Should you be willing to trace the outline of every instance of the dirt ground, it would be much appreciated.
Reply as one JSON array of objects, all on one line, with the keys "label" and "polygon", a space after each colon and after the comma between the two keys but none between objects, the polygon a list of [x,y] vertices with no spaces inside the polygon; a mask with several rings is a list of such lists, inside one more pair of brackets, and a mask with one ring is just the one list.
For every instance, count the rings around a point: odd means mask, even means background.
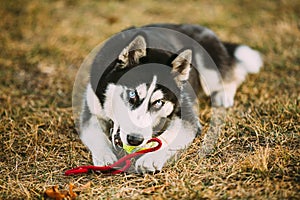
[{"label": "dirt ground", "polygon": [[[224,1],[178,1],[143,1],[133,0],[105,1],[71,0],[59,1],[19,0],[9,1],[1,0],[0,6],[0,199],[44,199],[44,192],[47,188],[57,185],[61,190],[68,189],[68,184],[72,183],[78,188],[90,183],[79,194],[78,199],[264,199],[300,199],[300,95],[300,1],[287,0],[275,1],[228,0]],[[192,23],[207,26],[216,32],[222,40],[247,44],[261,51],[264,57],[264,66],[259,74],[248,76],[245,82],[238,90],[234,107],[227,110],[227,116],[214,149],[209,155],[202,157],[198,154],[205,134],[208,129],[211,113],[208,103],[201,106],[202,111],[200,117],[204,132],[176,162],[170,162],[160,173],[143,175],[125,174],[111,176],[93,173],[67,177],[63,175],[65,170],[81,165],[92,164],[91,155],[81,142],[75,129],[72,112],[72,90],[77,71],[84,59],[94,47],[119,31],[133,25],[137,26],[157,22]]]}]

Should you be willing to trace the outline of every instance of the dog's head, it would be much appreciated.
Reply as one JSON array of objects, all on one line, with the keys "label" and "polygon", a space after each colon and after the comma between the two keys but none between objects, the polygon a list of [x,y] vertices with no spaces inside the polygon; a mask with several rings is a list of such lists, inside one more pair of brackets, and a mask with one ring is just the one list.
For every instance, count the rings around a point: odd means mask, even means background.
[{"label": "dog's head", "polygon": [[111,65],[108,72],[105,73],[105,81],[107,84],[103,93],[104,95],[103,108],[106,116],[112,120],[119,132],[122,142],[128,145],[135,146],[144,145],[153,135],[158,134],[164,131],[168,125],[173,116],[180,116],[180,99],[181,91],[185,82],[189,79],[189,73],[191,68],[192,52],[189,48],[177,54],[175,54],[157,49],[152,49],[148,48],[144,36],[138,35],[121,51],[117,59]]}]

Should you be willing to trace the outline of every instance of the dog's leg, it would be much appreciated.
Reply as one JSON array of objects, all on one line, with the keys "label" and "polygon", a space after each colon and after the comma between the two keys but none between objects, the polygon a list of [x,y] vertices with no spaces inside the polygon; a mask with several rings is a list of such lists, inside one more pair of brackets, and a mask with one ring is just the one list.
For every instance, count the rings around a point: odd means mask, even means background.
[{"label": "dog's leg", "polygon": [[[250,74],[257,73],[258,73],[263,64],[263,62],[261,56],[259,52],[247,46],[243,45],[236,45],[234,49],[233,56],[234,63],[233,70],[232,78],[230,81],[226,80],[224,82],[223,87],[224,85],[224,90],[214,94],[213,100],[215,104],[215,105],[220,106],[229,107],[233,106],[234,102],[234,97],[237,89],[241,83],[245,80],[246,76],[249,72]],[[227,48],[226,43],[225,46]]]},{"label": "dog's leg", "polygon": [[82,125],[80,137],[84,144],[88,147],[92,154],[93,162],[94,166],[101,166],[111,164],[118,160],[117,159],[112,150],[112,146],[111,143],[103,131],[96,116],[92,115],[88,121],[87,121]]},{"label": "dog's leg", "polygon": [[212,104],[215,106],[222,106],[226,108],[233,106],[234,102],[234,98],[237,88],[239,84],[236,82],[232,82],[230,83],[223,83],[223,86],[221,90],[215,91],[211,94],[211,96]]},{"label": "dog's leg", "polygon": [[97,97],[93,91],[90,84],[88,84],[85,97],[85,101],[83,105],[80,117],[80,137],[82,141],[89,149],[91,151],[94,165],[99,166],[110,164],[114,163],[117,159],[112,150],[112,146],[100,123],[101,122],[100,118],[103,118],[103,111],[101,106]]},{"label": "dog's leg", "polygon": [[[222,80],[216,75],[211,77],[204,77],[212,82],[206,90],[205,93],[211,96],[213,106],[218,106],[229,107],[233,106],[234,102],[234,98],[236,91],[239,86],[245,79],[248,73],[258,73],[263,64],[263,62],[259,52],[247,46],[243,45],[237,45],[228,43],[224,43],[230,57],[232,65],[230,67],[230,71],[227,71]],[[205,84],[203,80],[200,81],[203,87]]]},{"label": "dog's leg", "polygon": [[182,121],[182,120],[178,118],[174,120],[174,121],[170,128],[163,133],[163,134],[158,137],[162,142],[162,147],[158,150],[154,152],[147,153],[137,160],[135,165],[136,171],[140,173],[160,171],[166,162],[173,156],[180,151],[188,147],[191,143],[195,137],[197,132],[197,128],[191,128],[191,124],[187,122]]}]

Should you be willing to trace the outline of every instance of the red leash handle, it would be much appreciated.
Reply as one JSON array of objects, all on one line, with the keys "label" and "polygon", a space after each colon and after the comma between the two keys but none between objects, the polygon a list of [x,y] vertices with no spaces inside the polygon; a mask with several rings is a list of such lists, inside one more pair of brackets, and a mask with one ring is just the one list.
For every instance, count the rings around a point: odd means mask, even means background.
[{"label": "red leash handle", "polygon": [[[116,174],[121,173],[127,170],[131,165],[131,160],[132,158],[140,156],[146,153],[152,152],[156,151],[161,148],[162,144],[162,142],[157,138],[152,138],[146,143],[155,142],[158,144],[154,147],[150,148],[141,150],[131,154],[129,154],[123,157],[114,163],[114,164],[106,166],[92,166],[94,165],[86,166],[82,166],[68,170],[65,173],[66,176],[84,173],[88,173],[90,171],[100,171],[104,173],[112,172],[110,173],[112,174]],[[118,168],[120,169],[115,169]]]}]

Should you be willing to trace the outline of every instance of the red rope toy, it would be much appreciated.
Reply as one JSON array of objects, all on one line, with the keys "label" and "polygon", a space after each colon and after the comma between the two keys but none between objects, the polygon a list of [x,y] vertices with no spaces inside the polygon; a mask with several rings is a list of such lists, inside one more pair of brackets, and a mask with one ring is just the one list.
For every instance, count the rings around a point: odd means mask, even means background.
[{"label": "red rope toy", "polygon": [[131,159],[135,157],[138,157],[146,153],[153,152],[161,148],[162,144],[162,142],[157,138],[152,138],[146,143],[154,142],[158,143],[157,146],[146,149],[139,150],[139,151],[129,154],[121,158],[113,164],[106,166],[92,166],[94,165],[86,166],[82,166],[68,170],[65,173],[66,176],[78,174],[87,173],[91,171],[99,171],[103,173],[119,174],[127,170],[131,165]]}]

